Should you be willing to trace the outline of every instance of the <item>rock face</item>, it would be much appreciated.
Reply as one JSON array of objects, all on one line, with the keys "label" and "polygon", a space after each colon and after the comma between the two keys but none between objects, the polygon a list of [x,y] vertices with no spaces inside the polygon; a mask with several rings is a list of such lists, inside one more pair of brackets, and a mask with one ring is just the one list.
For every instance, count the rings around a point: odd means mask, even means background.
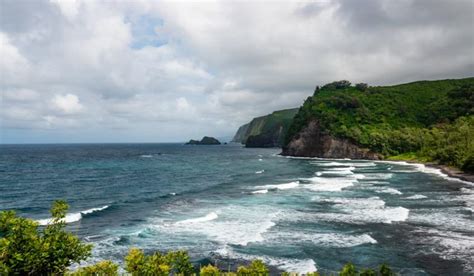
[{"label": "rock face", "polygon": [[234,136],[232,141],[244,144],[248,147],[281,147],[283,143],[284,137],[292,121],[295,114],[297,113],[298,109],[287,109],[285,110],[280,110],[264,116],[254,118],[248,123],[240,127]]},{"label": "rock face", "polygon": [[238,130],[234,136],[231,142],[242,143],[247,139],[246,134],[249,127],[250,123],[247,123],[247,124],[240,126]]},{"label": "rock face", "polygon": [[220,145],[221,143],[216,139],[212,137],[204,136],[201,140],[201,141],[191,139],[190,141],[185,144],[187,145]]},{"label": "rock face", "polygon": [[296,135],[291,140],[287,145],[283,147],[282,155],[291,156],[310,157],[333,158],[368,159],[379,160],[383,158],[382,156],[369,150],[370,149],[361,148],[346,139],[339,139],[325,133],[321,130],[319,122],[317,120],[313,120]]}]

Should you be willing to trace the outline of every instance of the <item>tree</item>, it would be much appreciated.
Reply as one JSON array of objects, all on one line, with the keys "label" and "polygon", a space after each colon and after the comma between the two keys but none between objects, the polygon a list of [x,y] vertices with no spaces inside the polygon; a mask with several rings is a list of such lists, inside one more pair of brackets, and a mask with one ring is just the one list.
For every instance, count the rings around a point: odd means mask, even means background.
[{"label": "tree", "polygon": [[109,260],[105,260],[97,263],[93,265],[88,266],[79,268],[78,270],[65,274],[68,276],[91,276],[89,275],[98,276],[118,276],[118,265]]},{"label": "tree", "polygon": [[51,209],[52,220],[50,224],[42,228],[38,228],[38,223],[30,219],[17,217],[14,211],[6,211],[0,212],[0,274],[4,275],[17,274],[42,275],[59,274],[63,274],[71,264],[78,263],[91,255],[92,245],[83,244],[78,237],[64,230],[66,225],[65,218],[68,207],[65,201],[55,201]]},{"label": "tree", "polygon": [[363,92],[367,90],[368,88],[368,84],[364,83],[357,83],[355,86],[356,89]]},{"label": "tree", "polygon": [[357,276],[357,271],[356,267],[353,264],[349,263],[344,266],[339,274],[339,276]]},{"label": "tree", "polygon": [[250,265],[246,267],[242,266],[238,267],[237,271],[237,275],[240,276],[264,276],[269,275],[269,273],[268,269],[264,263],[260,260],[253,260]]},{"label": "tree", "polygon": [[194,274],[194,268],[190,262],[188,254],[184,251],[171,251],[164,255],[159,252],[155,252],[153,255],[146,256],[142,250],[133,247],[125,258],[125,270],[133,275],[170,275],[168,274],[190,275]]},{"label": "tree", "polygon": [[220,272],[218,268],[210,264],[206,266],[205,266],[200,269],[200,276],[219,276],[220,274]]}]

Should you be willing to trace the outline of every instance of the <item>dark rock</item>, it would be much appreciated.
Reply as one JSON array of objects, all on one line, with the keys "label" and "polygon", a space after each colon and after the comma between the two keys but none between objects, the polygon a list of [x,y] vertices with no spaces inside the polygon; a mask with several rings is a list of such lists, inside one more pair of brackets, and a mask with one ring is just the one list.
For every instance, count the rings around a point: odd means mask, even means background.
[{"label": "dark rock", "polygon": [[204,136],[201,140],[201,141],[191,139],[190,141],[185,144],[187,145],[220,145],[221,143],[216,139],[212,137]]},{"label": "dark rock", "polygon": [[309,124],[296,135],[291,140],[288,144],[283,147],[282,155],[308,157],[333,158],[369,159],[376,160],[384,159],[381,155],[364,148],[362,148],[347,139],[342,139],[334,137],[323,131],[322,131],[318,120],[311,120]]}]

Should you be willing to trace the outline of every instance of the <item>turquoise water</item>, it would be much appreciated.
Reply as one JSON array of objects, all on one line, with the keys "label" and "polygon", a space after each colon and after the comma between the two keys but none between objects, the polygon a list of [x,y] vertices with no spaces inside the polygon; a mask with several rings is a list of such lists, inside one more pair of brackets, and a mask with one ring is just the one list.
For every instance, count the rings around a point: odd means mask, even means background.
[{"label": "turquoise water", "polygon": [[471,184],[446,177],[436,170],[410,164],[348,160],[301,159],[280,157],[278,149],[247,149],[237,145],[205,146],[186,146],[178,144],[92,144],[88,145],[0,145],[0,210],[14,209],[21,215],[33,218],[43,224],[47,223],[49,207],[54,199],[66,199],[71,207],[67,220],[69,229],[94,246],[92,262],[102,259],[121,261],[130,247],[136,246],[149,251],[160,250],[187,249],[196,263],[216,262],[222,267],[234,266],[247,260],[259,258],[276,270],[333,272],[349,261],[359,266],[370,267],[386,262],[402,275],[473,275],[474,225],[473,216],[474,188]]}]

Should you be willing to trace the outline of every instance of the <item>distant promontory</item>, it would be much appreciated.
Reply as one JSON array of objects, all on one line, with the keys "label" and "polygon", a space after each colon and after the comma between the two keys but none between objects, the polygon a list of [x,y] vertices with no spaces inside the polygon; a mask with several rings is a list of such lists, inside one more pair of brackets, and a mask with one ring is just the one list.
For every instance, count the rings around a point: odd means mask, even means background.
[{"label": "distant promontory", "polygon": [[187,145],[219,145],[221,144],[216,138],[212,137],[205,136],[199,141],[200,140],[195,140],[191,139],[190,141],[185,144]]}]

